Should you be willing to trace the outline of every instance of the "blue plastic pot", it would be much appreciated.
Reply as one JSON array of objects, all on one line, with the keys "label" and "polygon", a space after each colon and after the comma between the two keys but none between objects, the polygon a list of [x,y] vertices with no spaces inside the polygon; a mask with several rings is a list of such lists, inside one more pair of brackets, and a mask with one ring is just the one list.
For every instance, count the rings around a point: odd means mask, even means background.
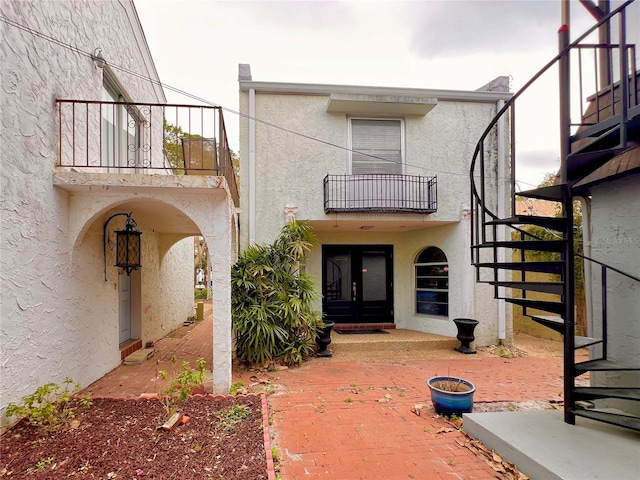
[{"label": "blue plastic pot", "polygon": [[[467,380],[457,377],[440,376],[430,378],[427,383],[431,393],[431,398],[435,411],[439,414],[448,416],[455,415],[460,416],[464,413],[468,413],[472,411],[473,405],[473,395],[475,391],[475,385]],[[469,389],[465,391],[448,391],[437,387],[438,382],[452,382],[459,385]]]}]

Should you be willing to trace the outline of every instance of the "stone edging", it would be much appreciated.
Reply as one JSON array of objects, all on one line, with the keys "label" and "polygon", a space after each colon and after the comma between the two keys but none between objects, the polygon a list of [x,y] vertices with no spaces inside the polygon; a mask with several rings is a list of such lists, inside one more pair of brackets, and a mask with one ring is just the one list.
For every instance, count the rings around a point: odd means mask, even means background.
[{"label": "stone edging", "polygon": [[267,462],[267,470],[268,480],[276,480],[275,468],[272,454],[271,443],[271,437],[269,427],[269,421],[268,404],[266,395],[264,392],[260,392],[260,396],[262,401],[263,423],[264,441],[264,445]]}]

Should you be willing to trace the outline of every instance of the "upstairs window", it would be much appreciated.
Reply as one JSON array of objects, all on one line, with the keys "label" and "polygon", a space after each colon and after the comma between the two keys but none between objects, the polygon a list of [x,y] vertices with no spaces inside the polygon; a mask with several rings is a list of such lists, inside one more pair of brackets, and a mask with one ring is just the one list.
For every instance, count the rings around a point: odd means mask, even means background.
[{"label": "upstairs window", "polygon": [[421,314],[425,314],[439,316],[448,316],[448,261],[443,251],[436,247],[428,247],[421,252],[417,258],[415,264],[416,313]]},{"label": "upstairs window", "polygon": [[402,149],[403,141],[403,121],[396,119],[367,119],[351,118],[350,123],[351,135],[351,174],[403,174],[403,153]]},{"label": "upstairs window", "polygon": [[[137,156],[139,148],[139,119],[134,108],[121,105],[104,104],[102,108],[102,165],[109,167],[137,166]],[[104,71],[102,98],[103,102],[123,102],[127,101],[115,81]]]}]

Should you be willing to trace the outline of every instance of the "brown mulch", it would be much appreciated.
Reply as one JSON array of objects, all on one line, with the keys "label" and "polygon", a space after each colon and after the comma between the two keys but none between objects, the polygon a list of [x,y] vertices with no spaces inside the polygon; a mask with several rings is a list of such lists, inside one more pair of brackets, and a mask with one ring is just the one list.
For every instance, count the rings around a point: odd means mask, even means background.
[{"label": "brown mulch", "polygon": [[[167,413],[159,400],[94,399],[92,407],[86,410],[76,409],[75,421],[69,426],[53,430],[31,426],[22,421],[0,437],[0,477],[48,479],[68,478],[107,479],[223,479],[228,480],[267,479],[267,463],[264,445],[262,404],[259,396],[250,395],[237,397],[205,396],[193,396],[179,405],[179,411],[189,416],[189,420],[172,431],[157,429],[167,420]],[[245,417],[235,422],[236,416],[232,415],[234,406],[244,406]]]}]

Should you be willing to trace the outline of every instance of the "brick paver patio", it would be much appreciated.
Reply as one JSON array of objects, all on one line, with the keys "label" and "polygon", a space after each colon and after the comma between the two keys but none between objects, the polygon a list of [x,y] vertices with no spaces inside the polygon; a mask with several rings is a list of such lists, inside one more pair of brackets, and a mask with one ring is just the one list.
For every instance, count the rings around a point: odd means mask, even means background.
[{"label": "brick paver patio", "polygon": [[[443,479],[489,479],[508,478],[463,446],[466,436],[457,430],[442,432],[451,426],[432,411],[426,380],[431,376],[448,374],[467,378],[476,384],[475,402],[521,402],[534,400],[556,402],[562,400],[562,358],[557,356],[505,358],[486,355],[464,355],[443,351],[443,358],[399,361],[342,361],[337,357],[312,360],[299,368],[267,373],[234,371],[234,382],[242,380],[249,385],[252,375],[271,382],[275,389],[269,396],[272,442],[280,452],[280,473],[284,480],[319,479],[351,480],[364,479]],[[157,368],[164,369],[173,354],[180,361],[194,361],[203,356],[211,366],[212,323],[210,303],[205,310],[206,319],[192,327],[187,327],[156,343],[158,354],[141,365],[121,366],[87,388],[87,392],[100,396],[138,396],[143,393],[156,392],[155,376]],[[413,404],[425,404],[419,417],[410,411]]]}]

